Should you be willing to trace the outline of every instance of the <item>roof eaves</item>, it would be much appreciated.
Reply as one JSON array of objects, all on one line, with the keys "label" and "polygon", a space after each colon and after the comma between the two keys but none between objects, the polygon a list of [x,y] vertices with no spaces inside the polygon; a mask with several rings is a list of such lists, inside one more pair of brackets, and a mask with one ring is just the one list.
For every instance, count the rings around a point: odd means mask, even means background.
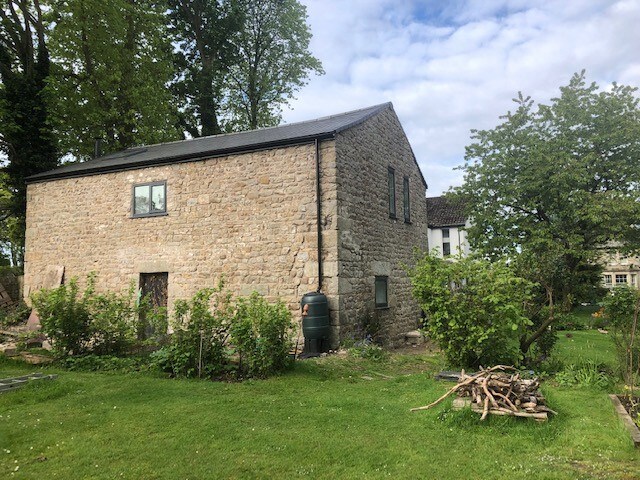
[{"label": "roof eaves", "polygon": [[143,162],[121,164],[102,166],[97,166],[93,168],[79,170],[65,171],[61,172],[57,170],[31,175],[25,179],[28,184],[60,179],[75,178],[106,173],[111,173],[172,164],[200,161],[227,156],[239,153],[247,153],[285,146],[291,146],[304,144],[314,142],[316,139],[321,140],[331,138],[335,135],[333,131],[324,133],[251,145],[246,145],[225,149],[220,149],[207,152],[199,152],[195,154],[180,155],[148,160]]}]

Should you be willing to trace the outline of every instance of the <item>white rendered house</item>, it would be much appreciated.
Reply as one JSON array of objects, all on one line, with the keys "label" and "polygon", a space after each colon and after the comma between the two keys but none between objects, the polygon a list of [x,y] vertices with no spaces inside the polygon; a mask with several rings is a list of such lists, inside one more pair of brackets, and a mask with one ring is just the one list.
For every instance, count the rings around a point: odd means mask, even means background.
[{"label": "white rendered house", "polygon": [[430,252],[436,250],[442,257],[455,256],[461,255],[465,256],[469,254],[470,250],[468,242],[466,229],[470,224],[464,213],[464,205],[460,203],[443,196],[437,197],[430,197],[426,199],[427,205],[428,240],[428,248]]}]

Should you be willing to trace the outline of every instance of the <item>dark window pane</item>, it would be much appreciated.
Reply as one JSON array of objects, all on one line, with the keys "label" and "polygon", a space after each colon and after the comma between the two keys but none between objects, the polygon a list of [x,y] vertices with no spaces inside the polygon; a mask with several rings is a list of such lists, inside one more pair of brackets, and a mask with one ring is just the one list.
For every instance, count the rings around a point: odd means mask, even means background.
[{"label": "dark window pane", "polygon": [[404,218],[405,222],[410,222],[410,205],[409,182],[409,178],[405,176],[403,183],[403,189],[404,211]]},{"label": "dark window pane", "polygon": [[443,256],[448,256],[451,254],[450,247],[450,243],[448,242],[443,242]]},{"label": "dark window pane", "polygon": [[387,293],[388,281],[388,277],[375,277],[375,303],[376,307],[388,307],[388,297]]},{"label": "dark window pane", "polygon": [[442,238],[445,239],[449,239],[450,237],[450,230],[448,229],[442,229]]},{"label": "dark window pane", "polygon": [[389,208],[389,215],[394,218],[396,217],[396,205],[395,182],[395,172],[393,168],[389,168],[388,171]]}]

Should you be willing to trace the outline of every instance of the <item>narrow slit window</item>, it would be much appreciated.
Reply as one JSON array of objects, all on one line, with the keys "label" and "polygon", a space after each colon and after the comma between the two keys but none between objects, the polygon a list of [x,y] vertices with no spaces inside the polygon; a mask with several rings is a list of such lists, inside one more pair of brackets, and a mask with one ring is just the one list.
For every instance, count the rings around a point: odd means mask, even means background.
[{"label": "narrow slit window", "polygon": [[410,201],[409,182],[409,178],[405,176],[403,180],[403,199],[404,215],[404,219],[405,223],[410,223]]},{"label": "narrow slit window", "polygon": [[389,217],[396,219],[396,202],[395,179],[395,171],[392,167],[388,167],[388,184],[389,206]]}]

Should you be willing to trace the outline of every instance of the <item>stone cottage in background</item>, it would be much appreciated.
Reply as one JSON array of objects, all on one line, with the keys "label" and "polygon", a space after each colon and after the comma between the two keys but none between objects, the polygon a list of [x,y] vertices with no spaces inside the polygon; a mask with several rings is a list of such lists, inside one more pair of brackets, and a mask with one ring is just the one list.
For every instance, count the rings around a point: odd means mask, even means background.
[{"label": "stone cottage in background", "polygon": [[446,257],[452,255],[456,256],[458,255],[467,256],[470,252],[469,243],[468,245],[466,228],[470,227],[470,223],[465,214],[464,209],[464,204],[457,200],[452,199],[445,196],[431,197],[426,199],[428,222],[428,247],[429,251],[437,251],[440,256]]},{"label": "stone cottage in background", "polygon": [[338,115],[276,127],[129,149],[83,163],[70,164],[29,178],[25,262],[25,297],[46,284],[46,273],[64,268],[64,279],[78,277],[82,287],[88,273],[96,272],[98,290],[123,291],[132,281],[159,303],[171,308],[176,299],[188,298],[201,288],[215,286],[222,276],[230,290],[241,295],[256,291],[271,299],[284,299],[299,320],[299,301],[306,292],[320,290],[328,297],[334,345],[367,322],[380,324],[390,342],[416,327],[421,311],[412,299],[410,284],[403,266],[412,264],[414,248],[427,247],[426,184],[411,148],[390,102]]}]

